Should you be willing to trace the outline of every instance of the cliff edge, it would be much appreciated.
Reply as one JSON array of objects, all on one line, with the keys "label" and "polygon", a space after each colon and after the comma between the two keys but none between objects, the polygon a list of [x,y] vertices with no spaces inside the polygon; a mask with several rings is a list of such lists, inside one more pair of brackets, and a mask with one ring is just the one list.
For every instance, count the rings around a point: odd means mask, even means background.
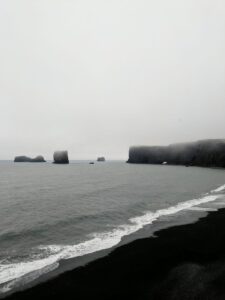
[{"label": "cliff edge", "polygon": [[130,147],[129,152],[129,156],[128,163],[153,164],[162,164],[181,165],[192,166],[215,167],[220,167],[225,168],[225,139],[211,139],[209,140],[202,140],[194,142],[177,144],[173,144],[166,146],[136,146]]}]

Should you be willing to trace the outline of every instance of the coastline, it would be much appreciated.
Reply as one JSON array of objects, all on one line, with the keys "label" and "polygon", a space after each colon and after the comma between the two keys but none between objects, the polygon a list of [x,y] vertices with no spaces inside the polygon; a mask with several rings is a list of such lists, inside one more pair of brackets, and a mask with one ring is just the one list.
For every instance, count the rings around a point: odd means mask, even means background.
[{"label": "coastline", "polygon": [[225,231],[224,227],[225,217],[225,209],[223,208],[215,212],[211,212],[205,217],[199,219],[196,223],[171,227],[167,229],[162,229],[153,234],[158,238],[150,237],[136,240],[128,244],[123,245],[117,248],[107,255],[103,257],[91,262],[85,266],[74,269],[33,287],[10,295],[3,299],[39,299],[42,297],[52,299],[56,297],[63,298],[89,299],[95,297],[98,299],[127,299],[131,298],[142,299],[224,299],[225,295]]}]

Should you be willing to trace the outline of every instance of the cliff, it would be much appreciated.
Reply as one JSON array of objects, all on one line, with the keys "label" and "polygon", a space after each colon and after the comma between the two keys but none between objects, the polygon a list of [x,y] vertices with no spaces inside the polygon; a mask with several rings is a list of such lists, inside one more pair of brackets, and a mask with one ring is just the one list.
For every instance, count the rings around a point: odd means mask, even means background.
[{"label": "cliff", "polygon": [[172,165],[202,166],[207,167],[221,167],[225,168],[225,140],[221,139],[213,140],[202,140],[194,142],[188,143],[176,144],[172,144],[168,146],[138,146],[130,147],[129,152],[129,156],[128,163],[156,164],[162,164],[165,162]]},{"label": "cliff", "polygon": [[32,158],[25,156],[16,156],[14,160],[14,162],[46,162],[43,156],[39,155],[41,156],[34,157],[36,158]]},{"label": "cliff", "polygon": [[53,156],[54,160],[54,163],[59,164],[68,164],[69,162],[68,155],[68,151],[55,151]]}]

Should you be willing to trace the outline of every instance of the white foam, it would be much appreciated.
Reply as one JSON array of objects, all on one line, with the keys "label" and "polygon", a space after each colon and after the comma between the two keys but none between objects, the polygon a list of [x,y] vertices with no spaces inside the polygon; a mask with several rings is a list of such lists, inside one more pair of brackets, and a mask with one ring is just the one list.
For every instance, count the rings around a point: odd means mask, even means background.
[{"label": "white foam", "polygon": [[139,224],[142,224],[142,228],[145,225],[152,223],[152,221],[156,220],[157,219],[161,216],[164,216],[174,214],[180,211],[185,210],[194,206],[196,206],[200,204],[209,202],[214,201],[221,195],[208,195],[202,198],[196,199],[195,199],[180,203],[174,206],[164,209],[159,210],[153,213],[148,213],[142,216],[136,217],[131,219],[132,222],[135,222]]},{"label": "white foam", "polygon": [[[77,257],[96,252],[102,250],[111,248],[116,245],[121,241],[122,237],[133,233],[141,229],[146,225],[150,224],[162,216],[174,214],[180,211],[188,209],[194,206],[200,205],[200,204],[214,201],[222,195],[216,194],[208,194],[198,199],[194,199],[184,202],[178,204],[169,208],[161,209],[155,212],[150,211],[141,216],[135,217],[130,219],[128,224],[120,226],[112,231],[95,234],[93,234],[91,239],[75,245],[52,245],[40,247],[38,248],[46,252],[47,250],[48,256],[44,258],[31,260],[24,262],[8,264],[0,264],[0,285],[7,283],[7,286],[2,287],[1,291],[3,292],[12,288],[13,287],[13,283],[23,276],[28,275],[31,279],[45,273],[48,268],[51,270],[57,267],[60,260]],[[221,191],[225,189],[225,184],[215,190],[211,191],[211,193]]]},{"label": "white foam", "polygon": [[[47,266],[43,268],[38,271],[30,273],[28,273],[29,275],[29,277],[25,278],[23,278],[23,284],[27,283],[36,279],[42,275],[51,271],[57,268],[59,264],[57,263],[55,263],[51,265],[47,265]],[[8,282],[1,287],[0,290],[3,293],[9,292],[12,288],[20,284],[21,278],[22,277],[19,277],[15,279]]]},{"label": "white foam", "polygon": [[190,207],[192,208],[188,208],[188,210],[195,211],[209,211],[207,212],[212,211],[217,211],[217,209],[216,208],[202,207]]},{"label": "white foam", "polygon": [[214,190],[211,192],[220,192],[224,190],[225,190],[225,185],[223,185]]}]

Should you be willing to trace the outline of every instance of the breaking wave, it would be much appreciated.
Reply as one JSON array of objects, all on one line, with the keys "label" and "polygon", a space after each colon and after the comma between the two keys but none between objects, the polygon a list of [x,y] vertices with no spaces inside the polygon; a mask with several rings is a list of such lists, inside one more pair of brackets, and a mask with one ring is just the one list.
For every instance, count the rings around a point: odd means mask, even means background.
[{"label": "breaking wave", "polygon": [[[17,285],[19,281],[23,278],[23,283],[34,280],[43,274],[53,270],[59,266],[59,261],[63,259],[68,259],[81,256],[102,250],[111,248],[119,243],[123,237],[131,234],[154,222],[156,220],[163,216],[171,215],[183,210],[189,209],[201,204],[214,201],[223,195],[218,193],[225,191],[225,184],[199,198],[183,202],[165,209],[161,209],[154,212],[149,211],[140,216],[130,218],[126,224],[120,226],[113,230],[107,232],[92,234],[89,240],[73,245],[57,245],[41,246],[37,248],[42,252],[39,259],[37,255],[28,261],[24,261],[13,263],[8,263],[0,262],[0,292],[3,293],[7,292]],[[44,252],[45,257],[42,256]]]}]

